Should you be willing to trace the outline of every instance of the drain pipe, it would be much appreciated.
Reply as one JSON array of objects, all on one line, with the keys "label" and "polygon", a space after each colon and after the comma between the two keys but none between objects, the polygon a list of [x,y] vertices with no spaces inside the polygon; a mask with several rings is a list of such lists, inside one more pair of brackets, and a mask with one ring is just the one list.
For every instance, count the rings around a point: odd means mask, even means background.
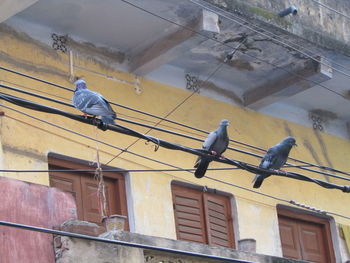
[{"label": "drain pipe", "polygon": [[295,15],[296,15],[298,11],[296,6],[293,5],[289,7],[288,8],[283,10],[278,13],[279,18],[280,17],[283,17],[290,14]]}]

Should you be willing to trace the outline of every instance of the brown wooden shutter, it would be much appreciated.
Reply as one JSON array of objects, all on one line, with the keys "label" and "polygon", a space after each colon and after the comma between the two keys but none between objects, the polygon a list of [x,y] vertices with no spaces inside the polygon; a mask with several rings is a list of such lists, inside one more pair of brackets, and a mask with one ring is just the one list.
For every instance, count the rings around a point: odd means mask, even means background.
[{"label": "brown wooden shutter", "polygon": [[[77,215],[79,219],[84,220],[84,216],[83,201],[81,190],[80,176],[70,175],[72,174],[66,173],[53,173],[55,174],[50,174],[49,178],[51,187],[55,187],[60,189],[74,193],[76,201],[77,209]],[[50,169],[61,169],[61,167],[50,166]]]},{"label": "brown wooden shutter", "polygon": [[199,242],[203,243],[207,243],[207,240],[205,232],[205,226],[203,208],[202,193],[198,191],[191,189],[182,187],[177,185],[173,185],[172,189],[174,205],[174,209],[175,219],[177,228],[177,237],[182,240]]},{"label": "brown wooden shutter", "polygon": [[230,204],[229,198],[225,196],[209,193],[204,193],[204,203],[206,218],[206,223],[208,239],[208,243],[212,245],[217,245],[227,247],[234,247],[234,239]]},{"label": "brown wooden shutter", "polygon": [[[56,187],[63,190],[73,192],[76,198],[78,219],[93,222],[97,224],[102,225],[98,202],[97,189],[97,181],[94,177],[94,172],[81,173],[77,173],[67,170],[66,172],[52,173],[49,174],[50,182],[50,186]],[[119,173],[114,173],[106,172],[104,175],[104,181],[106,189],[107,215],[118,214],[128,216],[125,186],[125,180],[123,175]],[[52,157],[49,156],[49,169],[53,170],[72,169],[87,169],[92,170],[91,166],[83,163],[84,161],[68,157],[64,157],[64,159]],[[129,223],[127,219],[126,224],[126,230],[129,230]]]},{"label": "brown wooden shutter", "polygon": [[328,219],[315,216],[309,214],[305,214],[301,212],[297,212],[287,209],[278,208],[278,216],[280,233],[283,255],[285,257],[297,259],[301,259],[317,263],[331,263],[336,262],[333,250],[330,227]]},{"label": "brown wooden shutter", "polygon": [[281,242],[283,250],[283,256],[289,258],[298,259],[302,259],[301,248],[299,242],[300,239],[299,234],[297,223],[287,218],[283,217],[279,217],[279,225]]}]

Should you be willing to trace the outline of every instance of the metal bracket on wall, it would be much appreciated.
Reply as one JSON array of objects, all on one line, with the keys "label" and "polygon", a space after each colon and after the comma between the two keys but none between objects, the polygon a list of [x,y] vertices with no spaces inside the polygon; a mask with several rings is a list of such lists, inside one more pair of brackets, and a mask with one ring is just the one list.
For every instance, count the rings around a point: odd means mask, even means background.
[{"label": "metal bracket on wall", "polygon": [[139,95],[141,94],[143,90],[140,85],[140,80],[138,76],[136,76],[135,79],[134,86],[135,92],[138,96]]}]

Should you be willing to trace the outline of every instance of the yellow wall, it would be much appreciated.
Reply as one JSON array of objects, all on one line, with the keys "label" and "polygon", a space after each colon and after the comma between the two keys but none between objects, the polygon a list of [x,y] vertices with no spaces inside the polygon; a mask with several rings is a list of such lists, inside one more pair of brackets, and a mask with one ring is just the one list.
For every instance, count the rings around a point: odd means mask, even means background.
[{"label": "yellow wall", "polygon": [[[248,191],[206,179],[197,179],[191,174],[184,172],[147,172],[143,173],[130,173],[131,190],[135,219],[135,230],[139,233],[176,239],[170,186],[172,179],[210,187],[234,194],[236,202],[238,214],[239,238],[257,238],[257,251],[266,254],[281,255],[277,225],[276,206],[279,202]],[[291,151],[291,156],[308,162],[331,166],[340,170],[350,171],[350,141],[319,132],[306,127],[237,107],[196,94],[187,102],[171,115],[170,119],[209,131],[216,128],[222,118],[230,121],[229,132],[230,138],[267,149],[289,135],[296,137],[299,146]],[[5,113],[5,117],[0,117],[1,127],[1,150],[0,164],[2,169],[47,169],[47,153],[53,152],[91,161],[95,160],[97,143],[32,119],[10,110],[2,108]],[[140,95],[136,94],[132,85],[112,80],[106,76],[128,81],[134,81],[134,76],[112,69],[107,66],[79,54],[75,54],[74,61],[76,75],[84,77],[90,89],[100,92],[111,101],[161,116],[165,115],[191,93],[187,91],[141,78],[141,86],[143,91]],[[0,26],[0,65],[72,88],[73,84],[68,81],[69,71],[67,54],[57,53],[51,48],[33,40],[21,33],[16,33],[4,26]],[[349,195],[338,190],[327,190],[314,184],[280,177],[269,177],[258,191],[285,199],[297,201],[311,206],[349,216]],[[135,138],[109,131],[104,132],[90,126],[59,116],[32,111],[1,101],[1,103],[81,133],[123,148],[134,142]],[[50,95],[58,99],[70,102],[72,93],[64,90],[6,72],[1,70],[0,83]],[[153,151],[154,147],[141,140],[131,147],[131,151],[185,168],[191,168],[196,157],[186,153],[160,148],[157,152]],[[109,164],[124,169],[153,169],[170,168],[129,154],[124,153]],[[206,175],[251,189],[254,175],[241,170],[210,172]],[[41,184],[48,185],[48,174],[42,173],[3,173],[4,176]],[[150,135],[191,147],[200,148],[202,143],[154,131]],[[98,145],[101,163],[106,163],[120,151],[104,145]],[[228,150],[224,156],[258,165],[259,159]],[[9,93],[75,113],[77,110],[9,91],[1,88],[2,92]],[[147,120],[156,121],[154,119],[116,107],[115,109],[121,118],[125,114]],[[334,183],[346,184],[346,182],[303,171],[295,171]],[[144,132],[148,129],[119,122],[140,132]],[[350,220],[334,216],[338,223],[350,224]],[[236,144],[232,144],[233,147],[259,153]],[[227,165],[212,163],[210,167],[227,167]],[[180,132],[188,133],[184,127]],[[163,123],[174,128],[173,124]],[[205,138],[200,134],[195,136]]]}]

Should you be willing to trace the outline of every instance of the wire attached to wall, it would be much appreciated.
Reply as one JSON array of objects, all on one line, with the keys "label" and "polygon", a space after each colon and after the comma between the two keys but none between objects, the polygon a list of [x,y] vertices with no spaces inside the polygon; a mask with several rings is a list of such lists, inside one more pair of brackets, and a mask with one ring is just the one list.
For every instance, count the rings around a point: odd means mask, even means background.
[{"label": "wire attached to wall", "polygon": [[[174,121],[167,119],[139,110],[116,103],[111,102],[109,103],[122,108],[142,114],[148,116],[155,118],[184,127],[190,129],[206,134],[210,134],[207,131],[193,127]],[[6,68],[0,66],[0,69],[7,71],[11,73],[30,78],[43,83],[55,86],[56,87],[62,88],[69,91],[73,91],[72,89],[38,78],[19,72]],[[63,103],[60,101],[49,98],[36,94],[24,91],[8,86],[0,84],[0,88],[1,87],[5,88],[24,93],[30,95],[53,101],[64,105],[72,107],[72,105],[68,103]],[[335,172],[340,171],[329,167],[326,169],[319,165],[309,163],[295,158],[289,157],[289,159],[298,162],[300,162],[309,166],[315,167],[326,170]],[[242,142],[230,138],[230,141],[253,149],[265,152],[266,150],[259,147],[255,146]],[[306,170],[319,173],[328,176],[333,176],[330,174],[310,169],[306,169],[301,166],[297,166],[286,163],[289,165]],[[237,151],[242,153],[246,153],[253,156],[261,158],[261,156],[244,151],[232,148]],[[346,172],[340,172],[349,176],[350,174]],[[228,148],[231,149],[231,147]]]},{"label": "wire attached to wall", "polygon": [[[75,107],[72,104],[55,99],[20,89],[5,85],[1,84],[0,83],[0,87],[10,90],[28,95],[56,103],[73,108]],[[175,132],[157,127],[148,125],[133,121],[118,117],[117,119],[124,122],[133,124],[145,127],[159,131],[168,133],[174,135],[202,142],[204,142],[204,140],[195,137],[180,133]],[[332,174],[312,169],[308,168],[304,165],[296,165],[288,163],[287,162],[287,166],[297,168],[308,171],[336,178],[345,180],[350,181],[350,179]],[[322,169],[339,173],[344,174],[350,176],[350,173],[345,172],[335,169],[323,166],[316,166],[303,161],[291,158],[292,160],[296,160],[303,163],[307,163],[308,165],[317,167]],[[228,149],[242,154],[246,154],[260,159],[264,156],[232,147],[228,147]],[[128,148],[124,148],[121,152],[125,152]]]},{"label": "wire attached to wall", "polygon": [[[113,145],[93,138],[74,131],[70,129],[61,126],[45,120],[39,118],[24,112],[5,105],[0,105],[0,106],[11,110],[23,115],[52,126],[74,134],[90,140],[95,141],[108,146],[112,148],[121,149],[118,147]],[[207,176],[204,177],[208,179],[214,181],[233,187],[241,189],[247,191],[276,200],[277,201],[283,202],[297,206],[299,203],[292,200],[291,201],[271,195],[263,193],[244,187]],[[142,155],[130,151],[126,151],[130,154],[132,154],[141,158],[155,162],[164,165],[177,169],[180,171],[184,171],[193,174],[193,169],[186,170],[188,169],[181,168],[171,164],[167,163]],[[326,211],[328,215],[330,214],[348,219],[350,219],[350,217],[345,216],[334,212]],[[308,206],[305,206],[304,209],[308,209]],[[166,172],[166,169],[161,169],[165,172]],[[210,171],[213,168],[209,168]],[[228,169],[226,168],[220,168],[223,169]],[[170,170],[172,169],[167,169]]]},{"label": "wire attached to wall", "polygon": [[[202,149],[195,149],[177,144],[172,143],[164,140],[147,135],[145,135],[133,130],[117,124],[113,125],[109,124],[104,124],[101,120],[93,118],[88,118],[63,111],[58,109],[33,102],[20,98],[2,93],[0,93],[0,98],[9,102],[25,108],[47,113],[60,115],[77,121],[96,126],[104,131],[109,130],[131,136],[143,139],[155,143],[160,147],[172,150],[177,150],[207,158],[212,161],[219,162],[235,166],[239,168],[255,174],[258,173],[263,173],[271,175],[277,175],[315,183],[325,188],[332,189],[337,189],[350,194],[350,186],[343,186],[311,178],[301,174],[292,172],[286,172],[263,169],[253,165],[239,161],[234,160],[213,155],[209,152]],[[0,106],[4,106],[1,103]]]}]

